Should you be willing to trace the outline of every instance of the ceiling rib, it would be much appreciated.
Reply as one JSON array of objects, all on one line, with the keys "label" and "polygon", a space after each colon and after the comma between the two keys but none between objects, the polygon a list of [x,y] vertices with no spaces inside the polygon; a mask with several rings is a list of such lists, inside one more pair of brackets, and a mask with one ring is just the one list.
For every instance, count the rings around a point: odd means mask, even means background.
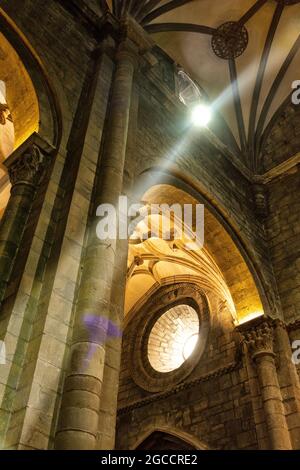
[{"label": "ceiling rib", "polygon": [[105,14],[108,10],[109,12],[109,8],[107,3],[106,0],[99,0],[99,4],[102,14]]},{"label": "ceiling rib", "polygon": [[257,112],[263,81],[264,76],[268,60],[274,37],[284,8],[284,4],[278,4],[275,10],[266,40],[259,67],[255,85],[252,100],[249,122],[248,147],[249,151],[249,155],[252,160],[253,165],[253,169],[257,169],[256,164],[254,152],[255,134],[255,129]]},{"label": "ceiling rib", "polygon": [[117,16],[117,8],[118,10],[117,0],[112,0],[112,11],[115,16]]},{"label": "ceiling rib", "polygon": [[[239,146],[234,138],[229,126],[227,126],[227,141],[230,136],[235,142],[235,153],[242,155],[248,154],[248,158],[252,165],[253,169],[258,170],[259,161],[262,147],[282,109],[282,106],[287,104],[290,97],[280,106],[264,130],[266,120],[273,101],[287,71],[300,48],[300,36],[298,37],[282,65],[270,89],[259,117],[257,113],[265,74],[275,34],[283,11],[288,2],[283,0],[278,0],[269,29],[260,61],[251,102],[248,132],[248,141],[238,80],[238,76],[235,59],[229,59],[228,63],[233,94],[235,112],[241,146]],[[119,18],[126,12],[130,13],[141,24],[148,33],[171,32],[189,32],[209,35],[213,35],[217,29],[209,26],[190,23],[165,22],[152,24],[151,22],[162,15],[194,1],[192,0],[112,0],[112,11]],[[243,27],[269,0],[255,0],[251,8],[236,22]],[[110,10],[106,0],[99,0],[100,9],[103,14]]]},{"label": "ceiling rib", "polygon": [[212,35],[215,31],[215,29],[204,25],[200,25],[188,23],[157,23],[155,24],[148,25],[144,27],[146,31],[150,33],[164,32],[177,31],[192,32],[206,34]]},{"label": "ceiling rib", "polygon": [[136,20],[138,21],[138,20],[140,13],[143,15],[143,12],[142,14],[143,9],[147,3],[147,0],[130,0],[130,5],[128,9],[129,13],[131,13]]},{"label": "ceiling rib", "polygon": [[286,107],[290,104],[291,104],[291,99],[290,95],[285,98],[285,99],[272,117],[270,121],[264,131],[260,141],[261,146],[260,147],[263,152],[263,150],[266,142],[275,124],[282,113]]},{"label": "ceiling rib", "polygon": [[117,17],[120,18],[121,18],[122,14],[122,10],[124,6],[125,1],[123,0],[117,0]]},{"label": "ceiling rib", "polygon": [[122,17],[127,11],[128,13],[129,0],[123,0],[123,1],[121,0],[120,13],[120,17]]},{"label": "ceiling rib", "polygon": [[171,1],[152,11],[146,16],[142,19],[142,25],[148,24],[150,22],[162,15],[172,10],[191,2],[192,0],[171,0]]},{"label": "ceiling rib", "polygon": [[157,6],[161,3],[161,0],[149,0],[147,4],[141,9],[138,15],[136,15],[136,19],[139,21],[141,20],[150,12]]},{"label": "ceiling rib", "polygon": [[264,104],[259,120],[256,133],[255,140],[258,146],[257,150],[259,150],[259,147],[261,136],[266,119],[271,105],[278,89],[290,65],[300,48],[300,35],[299,35],[285,60],[282,65],[274,81]]},{"label": "ceiling rib", "polygon": [[222,114],[218,113],[212,123],[210,127],[220,138],[220,139],[229,151],[235,156],[241,156],[241,150],[233,134],[231,129],[224,118],[223,118]]},{"label": "ceiling rib", "polygon": [[256,14],[259,9],[261,9],[264,4],[267,3],[268,0],[258,0],[240,19],[238,22],[241,25],[243,25],[248,21]]},{"label": "ceiling rib", "polygon": [[245,155],[247,147],[247,140],[244,120],[238,84],[236,65],[235,59],[229,59],[228,63],[229,65],[230,77],[233,91],[234,103],[236,115],[237,120],[238,128],[243,155]]}]

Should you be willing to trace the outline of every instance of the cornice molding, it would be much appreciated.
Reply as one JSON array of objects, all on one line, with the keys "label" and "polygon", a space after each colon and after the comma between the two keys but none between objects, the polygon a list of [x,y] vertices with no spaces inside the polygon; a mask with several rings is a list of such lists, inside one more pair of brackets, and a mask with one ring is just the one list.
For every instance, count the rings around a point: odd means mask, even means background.
[{"label": "cornice molding", "polygon": [[259,183],[266,184],[271,182],[275,179],[284,176],[284,175],[289,173],[294,169],[300,164],[300,152],[291,157],[285,161],[277,165],[263,174],[254,176],[254,179]]}]

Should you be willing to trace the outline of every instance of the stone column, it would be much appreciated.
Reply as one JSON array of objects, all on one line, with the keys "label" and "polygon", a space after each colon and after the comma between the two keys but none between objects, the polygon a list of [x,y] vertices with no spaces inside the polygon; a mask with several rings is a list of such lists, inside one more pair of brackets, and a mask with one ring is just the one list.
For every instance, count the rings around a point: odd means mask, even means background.
[{"label": "stone column", "polygon": [[286,401],[286,418],[291,437],[292,444],[294,449],[300,449],[300,382],[296,367],[292,360],[292,351],[291,344],[286,325],[281,320],[275,320],[275,327],[274,331],[278,350],[279,364],[279,375],[281,388],[283,391]]},{"label": "stone column", "polygon": [[256,365],[266,423],[268,431],[271,450],[288,450],[292,448],[289,432],[287,426],[281,392],[278,380],[275,361],[275,355],[273,347],[273,341],[274,337],[273,326],[266,321],[244,334],[246,347],[252,359]]},{"label": "stone column", "polygon": [[[113,238],[100,241],[96,234],[97,221],[95,217],[90,224],[85,256],[78,294],[73,333],[70,352],[70,361],[65,380],[61,408],[56,437],[55,449],[95,449],[97,444],[97,435],[101,434],[101,417],[100,413],[102,397],[106,396],[105,387],[111,385],[103,380],[106,358],[106,343],[114,339],[119,340],[118,329],[112,320],[110,309],[114,274],[119,261],[116,257],[117,240]],[[135,69],[138,63],[138,54],[141,50],[141,44],[145,45],[142,29],[135,24],[126,22],[121,30],[123,38],[118,47],[116,58],[116,66],[111,90],[110,107],[103,150],[99,172],[99,180],[95,190],[95,209],[102,204],[112,204],[117,210],[122,188],[133,80]],[[116,402],[117,387],[112,392],[111,400]],[[114,444],[113,440],[105,444],[107,448],[113,448]],[[118,269],[127,269],[123,262]]]},{"label": "stone column", "polygon": [[7,159],[4,163],[7,169],[12,187],[9,200],[0,223],[0,305],[4,299],[6,287],[9,281],[13,267],[29,216],[36,191],[45,173],[45,169],[48,159],[47,153],[43,149],[51,149],[37,134],[33,134],[30,138]]}]

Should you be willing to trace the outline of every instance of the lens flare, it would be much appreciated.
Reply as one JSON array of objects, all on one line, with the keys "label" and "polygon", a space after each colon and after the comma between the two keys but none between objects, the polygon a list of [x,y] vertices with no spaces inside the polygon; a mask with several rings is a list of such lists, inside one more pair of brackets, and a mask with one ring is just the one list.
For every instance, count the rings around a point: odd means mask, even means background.
[{"label": "lens flare", "polygon": [[211,120],[212,116],[212,111],[210,107],[206,105],[198,105],[192,110],[191,119],[192,123],[196,126],[200,127],[204,127],[208,125],[208,124]]}]

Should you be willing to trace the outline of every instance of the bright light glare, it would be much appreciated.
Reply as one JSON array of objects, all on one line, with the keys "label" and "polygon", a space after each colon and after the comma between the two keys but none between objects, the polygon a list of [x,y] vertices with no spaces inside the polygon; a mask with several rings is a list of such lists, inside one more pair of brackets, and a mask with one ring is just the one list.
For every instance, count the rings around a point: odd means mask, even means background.
[{"label": "bright light glare", "polygon": [[191,117],[192,122],[195,126],[204,127],[211,121],[212,116],[212,112],[210,107],[205,105],[198,105],[193,109]]},{"label": "bright light glare", "polygon": [[190,357],[194,350],[198,341],[199,337],[199,335],[198,334],[194,334],[188,338],[183,347],[183,351],[182,352],[184,360],[186,360]]}]

